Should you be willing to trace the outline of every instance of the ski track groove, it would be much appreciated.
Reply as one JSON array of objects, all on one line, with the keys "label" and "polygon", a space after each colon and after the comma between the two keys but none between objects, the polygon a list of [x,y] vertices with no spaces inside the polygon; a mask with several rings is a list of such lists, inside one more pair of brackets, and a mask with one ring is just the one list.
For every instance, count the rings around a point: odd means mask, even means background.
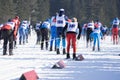
[{"label": "ski track groove", "polygon": [[[112,45],[112,43],[110,41],[101,41],[101,45],[102,49],[99,53],[97,50],[94,52],[92,52],[92,48],[91,47],[85,48],[85,43],[79,42],[77,43],[82,44],[80,45],[81,46],[77,45],[77,55],[82,53],[85,58],[85,60],[81,61],[75,61],[71,59],[70,60],[66,60],[65,58],[66,56],[61,54],[59,55],[55,55],[57,54],[53,51],[51,52],[44,50],[40,50],[40,45],[36,45],[32,42],[36,40],[35,36],[33,38],[30,37],[30,39],[34,39],[33,41],[28,41],[30,42],[25,44],[27,45],[17,45],[18,48],[14,50],[15,55],[11,56],[4,56],[0,55],[0,80],[18,80],[22,74],[23,73],[30,70],[35,70],[40,78],[40,80],[73,80],[77,79],[79,80],[83,78],[86,80],[90,80],[86,78],[85,79],[87,73],[88,74],[91,75],[94,71],[100,73],[98,72],[103,73],[101,72],[105,71],[105,73],[112,73],[116,74],[113,76],[116,76],[120,74],[120,57],[116,55],[119,55],[113,51],[120,52],[120,49],[118,45]],[[65,62],[66,66],[66,68],[62,69],[51,69],[51,68],[58,60],[62,60]],[[110,46],[105,46],[107,43]],[[81,78],[78,78],[79,75],[81,75]],[[72,53],[70,53],[70,55],[72,58]],[[109,51],[105,50],[107,49],[111,50]],[[116,80],[120,80],[120,78],[118,79],[114,79]],[[71,48],[70,52],[73,50]],[[106,79],[109,80],[110,80],[110,78]],[[0,52],[2,53],[1,49]],[[107,74],[105,76],[106,78]],[[113,80],[112,77],[111,80]],[[109,36],[108,38],[110,39]],[[75,74],[77,75],[72,75]],[[84,40],[83,42],[85,42]],[[106,44],[104,43],[106,42]],[[14,60],[14,64],[13,62]],[[83,75],[84,73],[85,75]],[[61,51],[62,53],[62,50]],[[112,53],[113,52],[115,53]]]}]

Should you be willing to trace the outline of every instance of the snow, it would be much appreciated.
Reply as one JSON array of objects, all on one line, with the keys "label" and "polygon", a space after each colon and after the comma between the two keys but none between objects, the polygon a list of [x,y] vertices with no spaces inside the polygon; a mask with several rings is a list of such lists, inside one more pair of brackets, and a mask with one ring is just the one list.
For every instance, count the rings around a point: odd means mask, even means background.
[{"label": "snow", "polygon": [[[85,40],[81,39],[78,41],[77,42],[77,55],[81,54],[84,56],[85,60],[81,61],[76,61],[72,60],[72,47],[71,50],[71,59],[67,60],[65,58],[67,57],[61,53],[60,55],[56,55],[56,52],[54,51],[51,52],[47,50],[42,50],[40,49],[40,45],[35,45],[36,37],[34,30],[31,36],[29,36],[29,43],[27,43],[24,45],[17,45],[17,47],[18,48],[14,49],[14,55],[12,56],[7,55],[5,56],[2,55],[2,43],[0,46],[1,47],[0,52],[0,80],[19,80],[22,74],[28,71],[35,70],[35,71],[39,77],[39,80],[120,80],[120,76],[119,78],[120,72],[120,56],[117,55],[120,54],[120,44],[116,45],[113,45],[111,41],[111,37],[109,36],[106,37],[106,40],[102,40],[101,43],[101,50],[99,53],[97,50],[93,52],[91,47],[86,48],[86,45]],[[51,69],[54,64],[62,59],[66,65],[66,67],[62,69]],[[61,47],[61,51],[62,53],[62,49]]]}]

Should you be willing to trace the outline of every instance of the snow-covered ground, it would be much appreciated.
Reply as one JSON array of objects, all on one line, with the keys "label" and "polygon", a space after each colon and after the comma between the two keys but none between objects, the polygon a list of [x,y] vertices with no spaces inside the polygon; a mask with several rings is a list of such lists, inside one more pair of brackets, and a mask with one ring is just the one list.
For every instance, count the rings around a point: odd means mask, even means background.
[{"label": "snow-covered ground", "polygon": [[[40,49],[40,45],[35,45],[36,37],[35,32],[33,32],[31,37],[29,37],[29,43],[27,43],[24,45],[17,45],[17,47],[18,48],[14,49],[14,55],[12,56],[7,55],[5,56],[2,55],[2,45],[0,45],[1,49],[0,50],[0,80],[19,80],[19,79],[23,73],[24,73],[31,70],[35,70],[40,79],[38,80],[120,80],[120,56],[117,55],[120,54],[120,44],[118,45],[114,45],[112,44],[110,36],[107,37],[106,40],[101,41],[101,50],[99,53],[97,50],[93,52],[91,47],[87,48],[86,47],[85,40],[82,39],[77,42],[77,55],[81,54],[84,56],[85,60],[81,61],[68,60],[64,59],[66,58],[66,55],[60,54],[61,55],[56,55],[55,51],[50,52],[47,50],[42,50]],[[61,60],[63,60],[66,65],[66,67],[62,69],[51,69],[51,67],[57,62]],[[71,56],[72,58],[72,54],[71,52]],[[72,48],[71,51],[72,53]]]}]

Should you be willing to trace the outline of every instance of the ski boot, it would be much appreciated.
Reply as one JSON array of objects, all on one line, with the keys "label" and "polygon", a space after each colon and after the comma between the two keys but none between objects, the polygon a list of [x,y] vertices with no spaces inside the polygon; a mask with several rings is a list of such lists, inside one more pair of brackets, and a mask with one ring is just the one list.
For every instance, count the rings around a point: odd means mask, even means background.
[{"label": "ski boot", "polygon": [[94,45],[92,51],[95,51],[95,47]]},{"label": "ski boot", "polygon": [[66,59],[69,59],[70,58],[70,54],[68,52],[66,55]]},{"label": "ski boot", "polygon": [[77,59],[76,58],[76,53],[73,53],[73,60]]},{"label": "ski boot", "polygon": [[5,48],[3,51],[3,55],[7,55]]},{"label": "ski boot", "polygon": [[64,47],[63,51],[63,55],[66,54],[66,51]]},{"label": "ski boot", "polygon": [[100,47],[98,47],[98,51],[100,51]]},{"label": "ski boot", "polygon": [[56,52],[58,53],[56,54],[60,54],[60,52],[58,48]]},{"label": "ski boot", "polygon": [[9,51],[9,55],[13,55],[13,50],[11,48]]},{"label": "ski boot", "polygon": [[43,50],[43,43],[41,43],[41,50]]},{"label": "ski boot", "polygon": [[48,51],[52,51],[52,46],[50,46],[50,50]]}]

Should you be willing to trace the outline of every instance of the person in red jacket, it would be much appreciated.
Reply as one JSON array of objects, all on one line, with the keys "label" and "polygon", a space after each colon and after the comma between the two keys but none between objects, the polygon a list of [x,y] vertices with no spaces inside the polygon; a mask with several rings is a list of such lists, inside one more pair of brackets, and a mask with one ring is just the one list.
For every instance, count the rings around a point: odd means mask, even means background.
[{"label": "person in red jacket", "polygon": [[14,16],[16,17],[11,20],[14,22],[15,22],[14,33],[14,47],[16,47],[17,34],[19,26],[20,26],[20,20],[18,16]]},{"label": "person in red jacket", "polygon": [[117,17],[113,20],[112,25],[112,32],[113,44],[118,44],[118,29],[120,22],[120,21]]},{"label": "person in red jacket", "polygon": [[[79,38],[80,40],[81,32],[82,28],[81,28],[79,23],[78,23],[76,18],[72,18],[72,19],[71,23],[70,20],[66,25],[63,30],[63,36],[65,36],[65,32],[64,34],[65,30],[66,32],[67,46],[67,53],[66,58],[69,59],[70,57],[70,46],[72,43],[73,51],[73,59],[76,59],[76,35],[78,40]],[[77,37],[77,29],[79,29],[79,32]]]},{"label": "person in red jacket", "polygon": [[9,19],[8,22],[3,25],[1,29],[2,30],[3,42],[4,40],[3,45],[3,55],[7,55],[7,52],[6,54],[7,50],[7,45],[9,41],[9,55],[13,55],[13,35],[14,31],[15,23]]}]

